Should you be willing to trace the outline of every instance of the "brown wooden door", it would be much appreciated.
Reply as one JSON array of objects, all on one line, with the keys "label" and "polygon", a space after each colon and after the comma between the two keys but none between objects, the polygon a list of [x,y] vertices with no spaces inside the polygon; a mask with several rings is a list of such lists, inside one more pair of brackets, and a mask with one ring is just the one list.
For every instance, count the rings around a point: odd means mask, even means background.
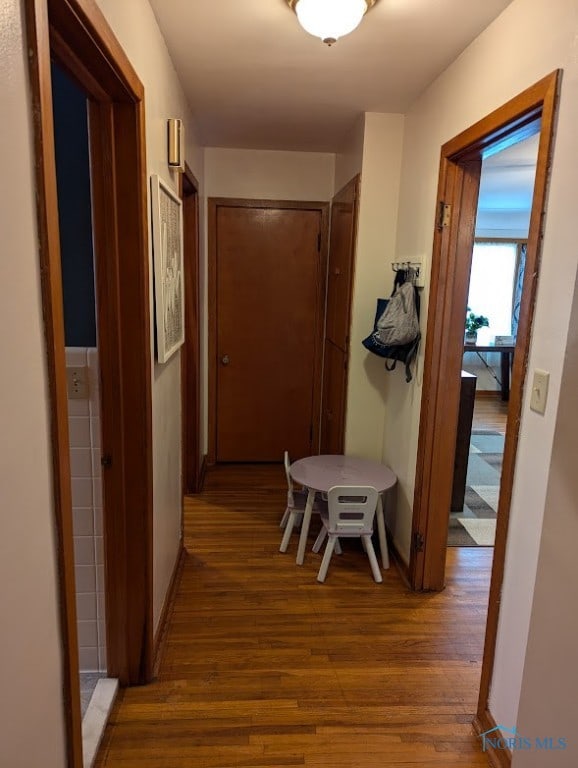
[{"label": "brown wooden door", "polygon": [[345,418],[347,389],[347,372],[349,353],[349,335],[351,315],[351,303],[357,227],[357,208],[359,179],[359,175],[348,183],[334,198],[332,202],[328,279],[323,387],[323,399],[321,429],[321,453],[342,453],[344,449]]},{"label": "brown wooden door", "polygon": [[318,433],[320,388],[320,351],[324,273],[321,253],[324,212],[322,204],[313,209],[270,203],[236,204],[232,201],[211,201],[214,207],[215,255],[216,342],[214,347],[216,418],[216,461],[280,461],[286,449],[292,458],[311,454]]}]

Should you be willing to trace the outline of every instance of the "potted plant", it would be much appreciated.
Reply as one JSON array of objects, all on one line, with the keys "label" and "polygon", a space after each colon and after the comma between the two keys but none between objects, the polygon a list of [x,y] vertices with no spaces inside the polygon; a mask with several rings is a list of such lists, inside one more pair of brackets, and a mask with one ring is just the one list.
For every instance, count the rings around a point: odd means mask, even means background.
[{"label": "potted plant", "polygon": [[467,311],[465,323],[465,344],[476,344],[477,340],[477,331],[483,327],[489,327],[489,322],[488,318],[482,315],[477,315],[471,311],[470,307],[467,307]]}]

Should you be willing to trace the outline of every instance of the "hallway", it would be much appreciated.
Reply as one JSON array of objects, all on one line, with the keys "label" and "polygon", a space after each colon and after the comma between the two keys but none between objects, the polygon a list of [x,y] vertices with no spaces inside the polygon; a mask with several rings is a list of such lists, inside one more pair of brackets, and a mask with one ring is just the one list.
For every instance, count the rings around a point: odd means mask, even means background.
[{"label": "hallway", "polygon": [[343,557],[333,557],[325,585],[315,582],[320,556],[308,552],[303,569],[295,566],[296,540],[292,540],[288,554],[277,553],[281,534],[278,524],[284,508],[284,478],[281,466],[221,466],[208,473],[203,494],[185,499],[185,543],[187,554],[172,613],[157,682],[147,687],[127,689],[119,695],[97,762],[98,768],[214,768],[298,765],[335,768],[487,766],[471,726],[479,682],[492,549],[449,550],[448,585],[442,594],[411,594],[393,565],[380,586],[373,581],[366,558],[356,543],[345,542]]}]

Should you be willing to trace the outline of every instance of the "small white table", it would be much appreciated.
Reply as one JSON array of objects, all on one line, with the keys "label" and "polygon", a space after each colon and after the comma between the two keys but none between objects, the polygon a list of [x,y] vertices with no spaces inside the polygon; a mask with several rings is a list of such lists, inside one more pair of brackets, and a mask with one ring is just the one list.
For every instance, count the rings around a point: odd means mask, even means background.
[{"label": "small white table", "polygon": [[381,556],[384,569],[390,568],[387,548],[382,498],[380,494],[396,485],[397,479],[395,474],[386,466],[377,462],[357,457],[341,455],[320,455],[303,458],[290,465],[290,473],[293,480],[308,489],[308,496],[302,524],[296,560],[298,566],[303,564],[310,524],[313,503],[316,491],[326,493],[334,486],[348,485],[369,486],[376,488],[379,494],[376,515]]}]

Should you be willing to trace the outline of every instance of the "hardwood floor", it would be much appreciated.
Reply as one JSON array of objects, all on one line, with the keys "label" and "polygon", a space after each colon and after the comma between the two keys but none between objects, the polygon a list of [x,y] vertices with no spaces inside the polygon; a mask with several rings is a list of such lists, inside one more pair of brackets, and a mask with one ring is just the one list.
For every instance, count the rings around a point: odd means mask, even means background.
[{"label": "hardwood floor", "polygon": [[473,430],[480,429],[499,432],[505,435],[508,410],[508,402],[504,402],[498,397],[495,398],[491,397],[476,397],[475,402],[472,426]]},{"label": "hardwood floor", "polygon": [[450,550],[448,554],[448,586],[442,594],[415,594],[406,588],[394,566],[384,574],[384,584],[374,583],[367,560],[357,542],[345,542],[343,555],[333,557],[325,585],[315,582],[321,556],[308,551],[303,568],[295,566],[296,536],[287,554],[277,552],[282,533],[278,525],[284,506],[284,478],[281,466],[220,467],[208,473],[204,493],[186,499],[185,518],[186,556],[181,580],[169,618],[169,630],[157,682],[146,687],[123,690],[117,702],[97,761],[97,768],[219,768],[301,766],[316,768],[435,768],[488,766],[471,726],[479,682],[492,549]]}]

